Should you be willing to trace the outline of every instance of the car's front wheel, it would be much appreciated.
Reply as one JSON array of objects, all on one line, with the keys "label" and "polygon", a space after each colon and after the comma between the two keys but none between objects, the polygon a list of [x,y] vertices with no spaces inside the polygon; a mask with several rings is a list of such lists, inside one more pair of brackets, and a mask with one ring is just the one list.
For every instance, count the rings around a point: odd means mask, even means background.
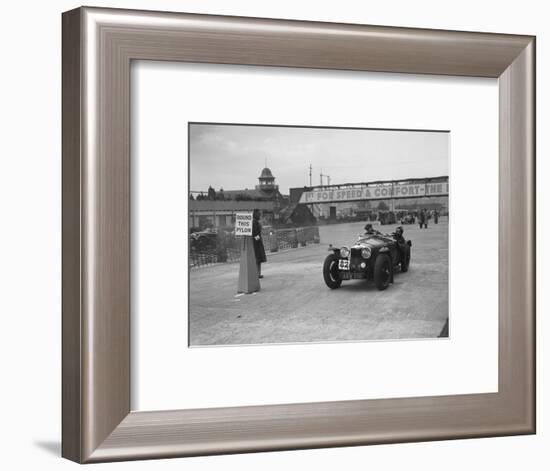
[{"label": "car's front wheel", "polygon": [[342,281],[339,276],[338,265],[339,257],[334,254],[329,254],[326,258],[324,262],[323,269],[323,277],[326,284],[329,288],[334,289],[341,287]]},{"label": "car's front wheel", "polygon": [[385,254],[379,254],[375,260],[374,271],[374,281],[377,289],[381,290],[385,290],[389,286],[391,279],[392,271],[392,267],[391,260],[389,256]]}]

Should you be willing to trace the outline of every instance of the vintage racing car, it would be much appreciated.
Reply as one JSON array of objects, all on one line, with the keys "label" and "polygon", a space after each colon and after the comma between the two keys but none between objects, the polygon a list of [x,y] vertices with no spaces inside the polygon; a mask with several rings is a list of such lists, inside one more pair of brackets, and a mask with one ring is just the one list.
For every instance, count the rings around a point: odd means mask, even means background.
[{"label": "vintage racing car", "polygon": [[329,249],[332,253],[325,259],[323,270],[324,281],[329,288],[334,289],[339,288],[343,280],[358,279],[374,280],[376,287],[380,290],[386,289],[393,280],[394,269],[399,267],[402,273],[408,271],[411,257],[411,241],[403,239],[403,229],[399,226],[396,231],[390,234],[383,234],[377,231],[367,232],[359,236],[358,240],[350,247],[335,248],[330,245]]}]

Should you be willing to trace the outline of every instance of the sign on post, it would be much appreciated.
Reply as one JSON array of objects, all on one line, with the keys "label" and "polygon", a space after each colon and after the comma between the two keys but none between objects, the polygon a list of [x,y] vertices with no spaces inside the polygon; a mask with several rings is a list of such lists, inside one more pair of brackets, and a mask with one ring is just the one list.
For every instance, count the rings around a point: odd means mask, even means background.
[{"label": "sign on post", "polygon": [[250,210],[249,212],[237,212],[235,222],[235,236],[252,236],[253,214]]},{"label": "sign on post", "polygon": [[254,247],[254,242],[252,237],[253,219],[253,211],[237,212],[235,220],[235,236],[245,236],[240,239],[241,251],[239,271],[238,287],[237,292],[249,294],[260,290],[260,285]]}]

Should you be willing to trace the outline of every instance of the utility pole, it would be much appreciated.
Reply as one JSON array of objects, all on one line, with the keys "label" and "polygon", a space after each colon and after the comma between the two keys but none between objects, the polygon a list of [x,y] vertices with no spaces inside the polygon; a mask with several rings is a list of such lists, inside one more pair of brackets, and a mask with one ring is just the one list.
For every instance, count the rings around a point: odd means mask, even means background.
[{"label": "utility pole", "polygon": [[330,176],[322,173],[322,169],[321,168],[320,179],[320,183],[321,187],[323,184],[323,177],[326,177],[327,179],[328,185],[330,185]]},{"label": "utility pole", "polygon": [[312,187],[312,166],[310,163],[309,170],[309,186]]}]

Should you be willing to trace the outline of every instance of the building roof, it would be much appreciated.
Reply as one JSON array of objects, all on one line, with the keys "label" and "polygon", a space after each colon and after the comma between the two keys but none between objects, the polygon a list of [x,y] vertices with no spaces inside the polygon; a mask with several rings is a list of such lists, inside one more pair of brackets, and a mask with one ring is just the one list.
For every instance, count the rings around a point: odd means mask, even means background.
[{"label": "building roof", "polygon": [[262,169],[260,177],[259,177],[260,179],[265,178],[274,178],[270,169],[266,167]]},{"label": "building roof", "polygon": [[240,194],[247,198],[258,199],[271,199],[269,195],[257,189],[242,189],[240,190],[224,190],[223,192],[224,198],[229,199],[236,199]]},{"label": "building roof", "polygon": [[300,203],[292,203],[285,207],[280,213],[280,218],[281,222],[286,223],[293,222],[292,220],[295,215],[300,215],[301,212],[304,216],[306,212],[315,221],[315,217],[307,205]]},{"label": "building roof", "polygon": [[283,209],[280,214],[280,218],[284,221],[287,221],[292,215],[294,211],[298,205],[298,203],[293,203],[295,204],[290,204]]}]

